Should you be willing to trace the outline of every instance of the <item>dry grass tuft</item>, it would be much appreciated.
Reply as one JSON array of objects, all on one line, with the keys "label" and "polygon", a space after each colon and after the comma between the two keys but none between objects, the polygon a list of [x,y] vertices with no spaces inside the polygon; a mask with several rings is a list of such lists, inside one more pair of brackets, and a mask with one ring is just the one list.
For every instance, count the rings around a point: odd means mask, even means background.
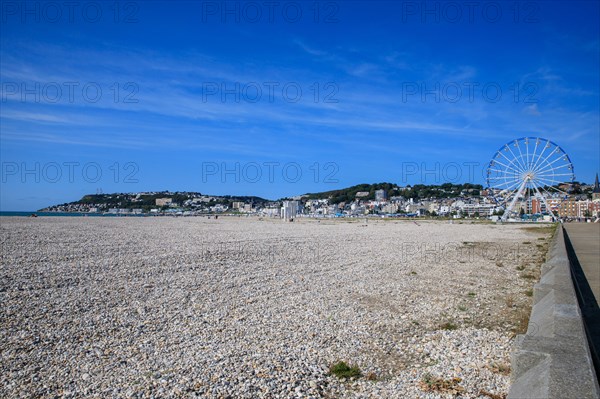
[{"label": "dry grass tuft", "polygon": [[511,371],[511,369],[509,365],[501,363],[493,362],[487,366],[488,369],[494,373],[499,374],[505,375],[509,375]]},{"label": "dry grass tuft", "polygon": [[515,305],[515,299],[513,295],[508,295],[505,299],[505,303],[508,309],[509,308],[513,308]]},{"label": "dry grass tuft", "polygon": [[377,379],[377,375],[375,373],[371,372],[370,372],[366,374],[365,378],[369,381],[376,381]]},{"label": "dry grass tuft", "polygon": [[516,325],[513,331],[516,334],[525,334],[528,328],[531,308],[529,307],[519,307],[515,319],[515,323]]},{"label": "dry grass tuft", "polygon": [[430,373],[426,373],[419,382],[419,386],[423,391],[428,392],[437,392],[458,395],[466,390],[458,384],[463,380],[457,377],[447,380],[445,380],[439,377],[433,377]]},{"label": "dry grass tuft", "polygon": [[506,394],[501,394],[501,395],[488,392],[484,390],[480,390],[479,394],[478,395],[482,396],[486,396],[492,399],[506,399]]}]

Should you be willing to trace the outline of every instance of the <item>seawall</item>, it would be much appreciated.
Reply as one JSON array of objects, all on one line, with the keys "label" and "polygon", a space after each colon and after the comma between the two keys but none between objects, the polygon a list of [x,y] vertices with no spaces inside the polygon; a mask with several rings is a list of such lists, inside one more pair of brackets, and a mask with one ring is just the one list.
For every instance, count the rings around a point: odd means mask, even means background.
[{"label": "seawall", "polygon": [[600,398],[600,392],[581,309],[573,278],[573,274],[563,227],[559,226],[553,238],[546,262],[542,266],[541,280],[534,286],[533,305],[527,332],[517,337],[512,357],[512,383],[507,399],[541,398],[572,399]]}]

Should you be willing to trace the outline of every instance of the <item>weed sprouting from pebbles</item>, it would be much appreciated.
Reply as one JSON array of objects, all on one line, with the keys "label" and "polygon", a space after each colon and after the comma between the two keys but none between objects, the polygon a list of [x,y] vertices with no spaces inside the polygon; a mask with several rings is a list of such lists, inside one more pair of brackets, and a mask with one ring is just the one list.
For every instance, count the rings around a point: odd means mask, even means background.
[{"label": "weed sprouting from pebbles", "polygon": [[519,276],[525,279],[534,279],[536,278],[533,274],[529,273],[524,273]]},{"label": "weed sprouting from pebbles", "polygon": [[457,325],[451,322],[446,322],[441,325],[440,328],[444,330],[455,330],[459,327]]},{"label": "weed sprouting from pebbles", "polygon": [[361,376],[362,374],[358,366],[349,366],[345,361],[339,361],[331,366],[329,370],[330,374],[335,376],[339,378],[356,378]]}]

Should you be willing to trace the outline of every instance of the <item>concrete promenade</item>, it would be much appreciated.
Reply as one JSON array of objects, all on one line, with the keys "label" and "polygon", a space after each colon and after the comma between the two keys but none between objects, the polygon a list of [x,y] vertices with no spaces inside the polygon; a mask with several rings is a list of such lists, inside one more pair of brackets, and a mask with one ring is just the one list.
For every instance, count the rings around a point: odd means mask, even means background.
[{"label": "concrete promenade", "polygon": [[564,226],[572,244],[577,258],[592,292],[597,303],[600,302],[600,223],[566,223]]},{"label": "concrete promenade", "polygon": [[579,304],[592,358],[597,374],[600,369],[600,245],[600,223],[565,223],[564,227],[566,231],[565,241],[570,262],[573,281]]}]

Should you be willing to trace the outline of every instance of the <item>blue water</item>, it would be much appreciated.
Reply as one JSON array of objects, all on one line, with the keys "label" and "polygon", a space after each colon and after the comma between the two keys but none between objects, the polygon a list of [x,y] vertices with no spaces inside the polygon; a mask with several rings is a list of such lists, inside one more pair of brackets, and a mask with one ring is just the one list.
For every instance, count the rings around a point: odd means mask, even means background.
[{"label": "blue water", "polygon": [[[98,213],[80,213],[58,212],[38,212],[34,211],[26,212],[0,211],[0,216],[17,216],[26,217],[34,214],[38,216],[52,216],[85,217],[89,216],[92,217],[124,217],[125,215],[110,214]],[[140,217],[147,216],[147,214],[128,214],[127,217]]]}]

